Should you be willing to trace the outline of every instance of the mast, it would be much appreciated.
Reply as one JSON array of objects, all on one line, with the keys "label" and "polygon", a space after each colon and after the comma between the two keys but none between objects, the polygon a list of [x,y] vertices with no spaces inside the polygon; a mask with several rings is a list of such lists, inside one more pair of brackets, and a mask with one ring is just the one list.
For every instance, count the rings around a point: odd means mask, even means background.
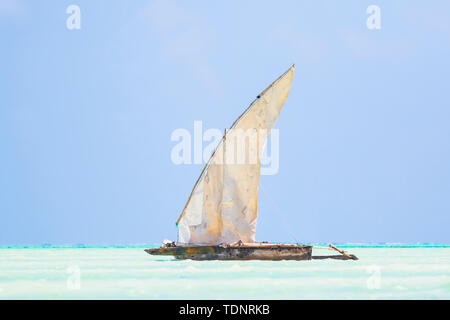
[{"label": "mast", "polygon": [[[227,128],[224,129],[223,143],[222,162],[222,185],[221,192],[222,194],[221,197],[223,201],[224,191],[224,178],[226,174],[226,146],[227,132]],[[221,219],[219,226],[220,226],[220,233],[222,233],[223,228],[224,230],[223,219],[223,206],[220,211],[220,215]]]},{"label": "mast", "polygon": [[247,113],[262,96],[275,84],[293,68],[296,66],[294,64],[282,74],[274,81],[259,94],[251,103],[236,119],[229,128],[230,129],[226,130],[221,140],[216,147],[213,152],[209,159],[203,168],[201,172],[192,189],[188,199],[179,217],[176,222],[177,227],[179,223],[184,214],[186,209],[189,204],[194,193],[201,179],[206,171],[210,165],[211,161],[219,147],[225,140],[227,135]]}]

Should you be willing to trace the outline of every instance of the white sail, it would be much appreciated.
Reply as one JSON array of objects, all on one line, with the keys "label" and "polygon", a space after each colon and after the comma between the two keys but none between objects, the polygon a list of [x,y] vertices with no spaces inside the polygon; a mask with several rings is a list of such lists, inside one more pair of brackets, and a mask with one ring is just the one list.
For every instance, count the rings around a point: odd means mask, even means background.
[{"label": "white sail", "polygon": [[185,244],[199,243],[206,244],[232,243],[240,240],[246,243],[255,242],[255,238],[257,215],[257,205],[260,164],[260,158],[269,134],[280,113],[289,92],[293,76],[294,67],[292,67],[279,78],[262,93],[238,120],[234,123],[217,148],[198,181],[178,221],[178,243]]}]

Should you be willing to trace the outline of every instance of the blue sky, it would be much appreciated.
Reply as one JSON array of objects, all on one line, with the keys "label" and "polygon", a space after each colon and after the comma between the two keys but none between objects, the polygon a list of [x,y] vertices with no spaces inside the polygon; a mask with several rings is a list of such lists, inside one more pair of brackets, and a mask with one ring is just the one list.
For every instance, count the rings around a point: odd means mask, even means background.
[{"label": "blue sky", "polygon": [[[0,4],[0,244],[83,244],[156,243],[165,238],[176,239],[175,222],[201,169],[201,165],[174,165],[170,157],[174,142],[169,139],[176,128],[193,129],[194,120],[201,120],[205,129],[228,127],[255,96],[293,63],[297,65],[291,92],[277,125],[280,135],[280,168],[278,174],[261,177],[257,240],[286,241],[314,242],[450,242],[450,94],[448,77],[450,73],[450,3],[445,1],[237,1],[45,1],[3,0]],[[81,30],[68,30],[66,8],[73,3],[81,8]],[[368,30],[366,8],[373,3],[381,8],[381,30]]]}]

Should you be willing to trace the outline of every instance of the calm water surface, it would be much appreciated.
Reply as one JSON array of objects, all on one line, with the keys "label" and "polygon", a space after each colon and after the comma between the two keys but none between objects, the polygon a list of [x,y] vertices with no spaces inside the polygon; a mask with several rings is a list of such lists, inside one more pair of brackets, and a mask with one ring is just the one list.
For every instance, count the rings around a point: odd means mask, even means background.
[{"label": "calm water surface", "polygon": [[[168,257],[154,257],[145,253],[142,246],[118,247],[0,247],[0,299],[450,299],[450,245],[427,245],[405,246],[379,245],[340,245],[346,250],[358,256],[360,261],[316,260],[304,261],[181,261]],[[321,251],[314,251],[314,255],[325,254]]]}]

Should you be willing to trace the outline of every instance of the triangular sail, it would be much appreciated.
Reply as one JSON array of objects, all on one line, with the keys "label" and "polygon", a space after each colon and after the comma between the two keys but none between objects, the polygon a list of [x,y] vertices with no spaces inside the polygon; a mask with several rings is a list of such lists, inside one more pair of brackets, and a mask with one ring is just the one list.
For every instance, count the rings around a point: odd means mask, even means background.
[{"label": "triangular sail", "polygon": [[231,243],[240,240],[244,242],[255,242],[255,238],[257,215],[257,198],[259,179],[260,159],[266,140],[278,117],[289,92],[293,76],[294,66],[293,66],[262,92],[233,124],[224,136],[200,175],[184,209],[177,222],[178,228],[178,244],[210,244]]}]

